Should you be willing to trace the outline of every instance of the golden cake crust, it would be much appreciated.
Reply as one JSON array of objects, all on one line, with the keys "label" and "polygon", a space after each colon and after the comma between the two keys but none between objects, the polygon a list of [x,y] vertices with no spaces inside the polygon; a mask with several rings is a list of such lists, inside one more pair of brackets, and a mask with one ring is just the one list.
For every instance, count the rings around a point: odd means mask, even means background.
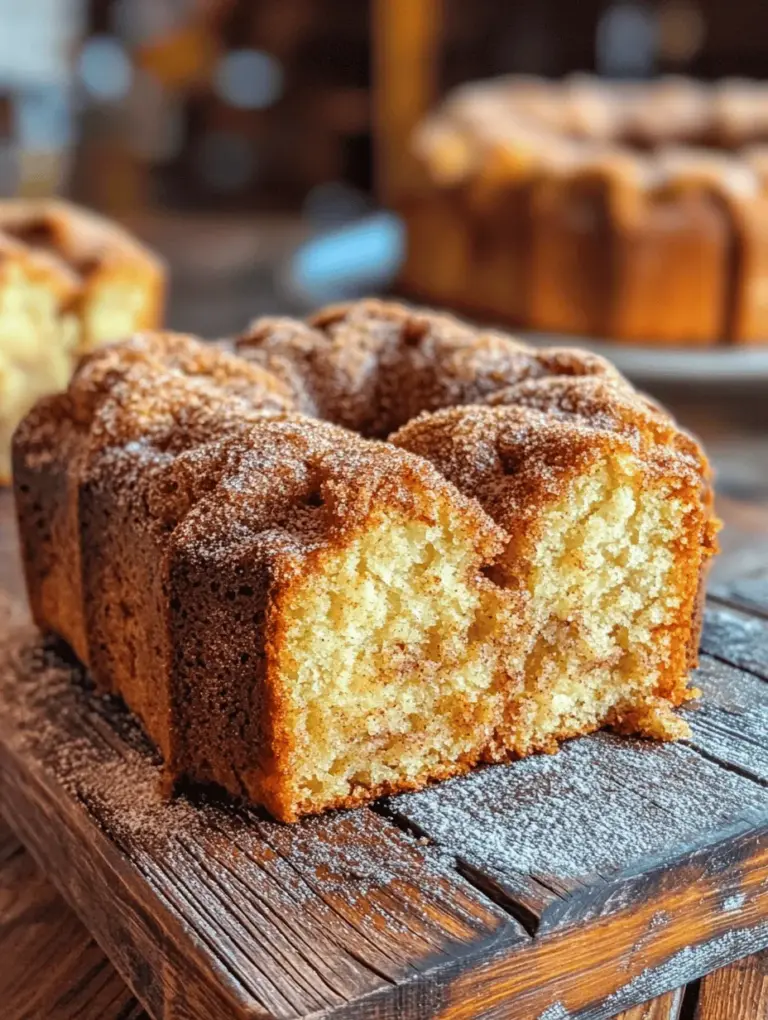
[{"label": "golden cake crust", "polygon": [[[204,642],[195,629],[199,619],[193,612],[175,630],[183,648],[200,648],[204,666],[195,661],[181,668],[175,683],[183,684],[185,705],[176,752],[176,767],[264,804],[280,818],[296,818],[292,773],[297,752],[292,702],[276,663],[291,650],[286,645],[286,617],[297,587],[316,574],[386,507],[388,514],[399,509],[413,518],[430,517],[444,500],[477,538],[479,553],[490,559],[502,548],[503,536],[472,500],[461,499],[439,473],[425,461],[384,444],[371,443],[333,425],[295,416],[259,423],[246,432],[188,451],[151,482],[146,500],[164,529],[172,525],[169,574],[172,595],[188,604],[190,585],[215,577],[216,590],[201,599],[198,611],[210,625]],[[230,627],[216,626],[217,620],[230,617],[232,591],[237,615],[242,603],[248,613],[270,601],[268,621],[257,642],[234,639]],[[350,806],[393,789],[382,784],[338,798],[326,806]],[[238,564],[247,556],[248,577],[234,589]],[[236,686],[231,683],[233,660],[243,678]],[[261,706],[255,711],[254,692],[261,692]],[[200,763],[200,748],[205,747],[207,766]],[[422,786],[427,777],[419,776],[410,787]],[[227,722],[234,717],[242,721],[234,728]],[[222,591],[228,602],[222,610]]]},{"label": "golden cake crust", "polygon": [[[475,329],[454,316],[417,309],[397,303],[372,299],[330,306],[310,318],[308,325],[290,320],[257,319],[234,343],[235,350],[249,361],[256,361],[287,380],[296,393],[306,394],[320,416],[367,436],[382,438],[423,411],[480,402],[504,387],[533,377],[591,375],[621,380],[619,373],[607,360],[590,353],[564,348],[535,349],[501,332]],[[298,402],[302,410],[308,405],[301,395]]]}]

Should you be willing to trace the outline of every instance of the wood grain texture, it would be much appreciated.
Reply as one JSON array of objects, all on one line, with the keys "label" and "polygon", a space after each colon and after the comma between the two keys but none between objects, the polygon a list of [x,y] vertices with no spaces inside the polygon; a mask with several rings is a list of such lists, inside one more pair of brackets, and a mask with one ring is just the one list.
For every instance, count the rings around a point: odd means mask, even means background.
[{"label": "wood grain texture", "polygon": [[[22,678],[31,674],[28,659],[19,661],[14,705],[3,698],[1,809],[102,944],[111,948],[117,966],[156,1015],[173,1016],[183,1008],[193,1016],[252,1015],[283,1017],[310,1015],[410,979],[434,967],[436,961],[458,959],[468,951],[527,939],[515,922],[450,871],[435,852],[430,853],[372,811],[339,814],[295,827],[285,827],[252,813],[239,813],[214,805],[166,804],[161,770],[134,723],[115,703],[93,695],[62,660],[55,659],[65,681],[58,689],[48,686],[42,699]],[[3,726],[22,712],[34,737],[30,746]],[[151,980],[165,971],[165,981]]]},{"label": "wood grain texture", "polygon": [[[0,997],[4,1020],[23,1020],[35,1016],[58,1020],[149,1020],[103,953],[41,873],[6,824],[0,818],[0,960]],[[682,988],[623,1013],[616,1020],[678,1020]],[[743,1020],[758,1020],[758,1013],[746,1013]]]},{"label": "wood grain texture", "polygon": [[[597,881],[586,915],[583,896],[570,918],[564,908],[553,936],[530,940],[508,915],[463,882],[435,839],[426,848],[371,810],[337,814],[290,827],[215,803],[163,802],[160,769],[132,721],[112,700],[94,695],[77,670],[34,636],[15,663],[15,680],[1,689],[0,751],[3,773],[0,806],[155,1017],[334,1016],[357,1018],[412,1016],[493,1016],[494,1002],[515,1003],[499,1015],[531,1018],[558,1002],[574,1016],[604,1017],[768,943],[768,832],[742,814],[740,829],[677,856],[674,866],[638,863],[619,894]],[[723,770],[687,748],[675,748],[674,765],[705,777],[729,811],[731,790],[738,790],[744,810],[760,811],[765,789],[740,775]],[[27,719],[26,733],[8,732],[7,720]],[[628,752],[634,744],[607,739]],[[672,767],[660,786],[674,782]],[[593,925],[587,939],[584,917]],[[653,798],[663,805],[662,789]]]},{"label": "wood grain texture", "polygon": [[678,989],[667,993],[651,1001],[624,1012],[615,1020],[678,1020],[683,1000],[683,989]]},{"label": "wood grain texture", "polygon": [[715,602],[709,602],[705,610],[701,647],[704,652],[720,660],[755,674],[763,679],[768,679],[768,614],[764,617]]},{"label": "wood grain texture", "polygon": [[97,1020],[148,1020],[147,1016],[120,978],[103,952],[47,881],[4,821],[0,819],[0,988],[3,1020],[28,1020],[33,1017],[51,1020]]},{"label": "wood grain texture", "polygon": [[[390,806],[400,818],[454,853],[471,876],[488,878],[513,912],[523,896],[528,913],[535,915],[535,930],[547,930],[594,919],[639,895],[642,888],[663,877],[675,860],[686,860],[755,827],[768,828],[768,791],[749,778],[722,767],[681,744],[649,744],[603,733],[567,744],[556,756],[536,756],[510,766],[483,770],[422,792],[393,799]],[[747,750],[729,756],[747,758]]]},{"label": "wood grain texture", "polygon": [[[766,685],[759,675],[723,662],[745,656],[740,635],[732,650],[721,622],[713,640],[722,655],[704,661],[700,677],[707,697],[691,714],[694,732],[690,743],[663,747],[600,735],[569,744],[560,755],[491,769],[378,808],[337,814],[288,827],[209,798],[165,800],[161,767],[137,727],[117,702],[97,695],[64,650],[23,625],[0,682],[0,808],[154,1017],[170,1020],[217,1017],[342,1017],[352,1020],[441,1017],[452,1020],[604,1020],[768,944],[768,788],[758,739]],[[647,1006],[654,1020],[672,999]]]},{"label": "wood grain texture", "polygon": [[692,728],[690,746],[709,757],[763,784],[768,784],[768,684],[759,677],[745,672],[705,655],[696,676],[696,682],[702,689],[703,697],[686,710],[685,714]]},{"label": "wood grain texture", "polygon": [[764,952],[730,965],[705,977],[701,983],[695,1020],[764,1020],[768,1015],[768,953]]}]

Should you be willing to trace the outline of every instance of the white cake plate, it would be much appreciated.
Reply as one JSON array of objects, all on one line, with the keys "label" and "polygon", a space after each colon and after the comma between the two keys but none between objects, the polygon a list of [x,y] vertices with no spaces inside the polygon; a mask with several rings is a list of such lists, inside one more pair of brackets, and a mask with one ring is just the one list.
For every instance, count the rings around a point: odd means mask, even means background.
[{"label": "white cake plate", "polygon": [[737,385],[756,385],[768,383],[768,346],[730,346],[726,344],[708,348],[679,348],[621,343],[573,335],[536,333],[514,330],[515,334],[538,346],[572,346],[584,348],[604,356],[629,378],[651,382],[727,383]]}]

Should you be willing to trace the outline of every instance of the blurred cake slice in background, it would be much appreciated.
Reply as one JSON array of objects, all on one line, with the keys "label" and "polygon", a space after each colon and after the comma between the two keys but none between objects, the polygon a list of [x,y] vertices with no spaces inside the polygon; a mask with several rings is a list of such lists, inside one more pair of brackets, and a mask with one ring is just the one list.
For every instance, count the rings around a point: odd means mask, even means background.
[{"label": "blurred cake slice in background", "polygon": [[10,441],[15,426],[39,397],[65,387],[78,357],[106,341],[162,324],[166,273],[161,261],[118,225],[60,200],[25,201],[9,200],[0,203],[0,485],[10,481]]}]

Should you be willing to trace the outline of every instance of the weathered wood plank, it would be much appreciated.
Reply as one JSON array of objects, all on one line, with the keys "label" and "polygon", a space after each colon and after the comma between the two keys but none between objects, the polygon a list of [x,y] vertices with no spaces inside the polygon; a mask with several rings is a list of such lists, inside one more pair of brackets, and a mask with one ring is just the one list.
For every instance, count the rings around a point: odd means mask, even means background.
[{"label": "weathered wood plank", "polygon": [[[32,1016],[44,1016],[50,1020],[148,1020],[147,1015],[127,989],[102,952],[42,875],[6,824],[0,818],[0,957],[4,961],[0,973],[0,991],[4,1020],[27,1020]],[[682,993],[680,989],[622,1014],[616,1020],[677,1020]],[[749,1015],[747,1020],[756,1020],[756,1016]]]},{"label": "weathered wood plank", "polygon": [[[557,1004],[579,1020],[604,1018],[768,942],[768,841],[765,830],[747,827],[720,845],[702,847],[674,865],[635,874],[632,895],[621,899],[614,890],[590,908],[592,921],[532,941],[490,902],[462,883],[437,845],[423,847],[370,810],[342,813],[288,827],[214,802],[194,804],[182,798],[168,804],[160,795],[161,772],[130,717],[111,700],[94,696],[70,666],[34,645],[15,661],[15,677],[0,686],[0,805],[156,1018],[340,1016],[360,1020],[445,1016],[531,1020]],[[702,815],[712,812],[711,796],[728,799],[729,782],[763,795],[765,790],[702,759],[691,749],[676,748],[678,769],[691,763],[716,784],[697,804]],[[653,799],[664,804],[663,786],[674,781],[670,770],[658,776]],[[598,738],[635,752],[633,742]],[[498,805],[486,802],[486,827]]]},{"label": "weathered wood plank", "polygon": [[720,536],[721,553],[714,560],[710,574],[708,590],[712,594],[719,595],[724,593],[733,582],[768,570],[768,506],[717,496],[716,508],[726,527]]},{"label": "weathered wood plank", "polygon": [[683,1000],[684,989],[678,989],[667,993],[651,1001],[626,1011],[618,1016],[615,1020],[678,1020]]},{"label": "weathered wood plank", "polygon": [[3,1020],[29,1020],[34,1017],[59,1020],[148,1020],[147,1016],[115,971],[106,956],[45,878],[4,821],[0,819],[0,988]]},{"label": "weathered wood plank", "polygon": [[704,977],[701,983],[695,1020],[762,1020],[768,1016],[768,951],[738,961]]},{"label": "weathered wood plank", "polygon": [[[764,833],[747,852],[751,863],[739,870],[742,878],[734,879],[732,850],[705,864],[690,865],[686,881],[671,889],[646,889],[646,895],[621,913],[588,925],[546,935],[505,955],[502,951],[450,976],[450,981],[435,982],[425,1010],[425,984],[411,982],[393,989],[395,1008],[387,1009],[380,992],[334,1013],[335,1020],[379,1020],[383,1018],[438,1017],[460,1020],[604,1020],[724,964],[729,954],[737,956],[757,951],[768,939],[768,887],[765,869],[768,865],[768,845]],[[727,897],[738,896],[749,888],[750,907],[746,916],[722,908],[723,888],[731,890]]]},{"label": "weathered wood plank", "polygon": [[529,877],[558,894],[544,903],[537,922],[545,929],[595,917],[605,911],[621,907],[640,874],[666,870],[677,859],[708,845],[712,846],[757,823],[768,826],[768,790],[705,759],[683,745],[656,745],[600,734],[565,745],[557,756],[540,756],[505,766],[490,768],[418,793],[394,799],[390,805],[406,823],[416,826],[452,852],[474,874],[486,875],[514,910],[522,883]]},{"label": "weathered wood plank", "polygon": [[[426,847],[370,809],[287,826],[215,801],[164,800],[161,769],[131,719],[115,702],[93,695],[77,669],[31,642],[0,689],[0,807],[10,812],[14,825],[156,1016],[171,1020],[217,1017],[343,1017],[349,1020],[432,1020],[603,1020],[768,943],[768,834],[762,778],[762,758],[730,762],[730,742],[716,728],[730,712],[748,735],[760,721],[748,714],[757,677],[706,662],[710,716],[695,714],[691,747],[663,748],[600,736],[569,745],[560,756],[476,774],[524,775],[534,762],[569,762],[577,791],[563,809],[563,795],[575,786],[545,771],[519,793],[561,811],[539,815],[521,843],[523,856],[494,870],[481,859],[464,865],[480,886],[540,930],[537,939],[528,938],[509,916],[463,882],[452,868],[479,832],[491,839],[507,804],[484,791],[484,815],[469,813],[451,842],[440,838],[431,818]],[[633,850],[623,834],[600,830],[605,805],[626,804],[625,822],[639,838]],[[591,847],[594,830],[602,831],[603,858],[583,857],[574,840]],[[420,824],[402,811],[403,797],[389,805],[405,825]],[[592,805],[592,817],[578,815],[580,799]],[[550,850],[532,865],[524,854],[545,849]],[[552,867],[566,858],[578,862],[574,869]],[[654,843],[648,817],[665,838]],[[662,768],[649,764],[663,751]]]},{"label": "weathered wood plank", "polygon": [[709,602],[705,610],[701,646],[704,652],[723,661],[751,672],[768,680],[768,620],[716,602]]},{"label": "weathered wood plank", "polygon": [[323,1012],[478,950],[528,940],[513,920],[463,881],[434,849],[425,848],[372,811],[338,814],[288,827],[211,802],[194,806],[184,798],[167,803],[161,770],[133,720],[112,700],[94,695],[75,670],[31,632],[0,687],[0,739],[3,775],[0,797],[3,812],[116,961],[119,970],[155,1016],[187,1016],[302,1016]]},{"label": "weathered wood plank", "polygon": [[716,600],[732,606],[756,613],[764,617],[768,616],[768,563],[765,568],[759,572],[736,578],[720,584],[712,585],[710,595]]},{"label": "weathered wood plank", "polygon": [[744,672],[708,656],[703,656],[695,680],[702,690],[704,696],[684,712],[692,728],[693,734],[689,744],[716,760],[768,785],[768,683],[756,676]]}]

